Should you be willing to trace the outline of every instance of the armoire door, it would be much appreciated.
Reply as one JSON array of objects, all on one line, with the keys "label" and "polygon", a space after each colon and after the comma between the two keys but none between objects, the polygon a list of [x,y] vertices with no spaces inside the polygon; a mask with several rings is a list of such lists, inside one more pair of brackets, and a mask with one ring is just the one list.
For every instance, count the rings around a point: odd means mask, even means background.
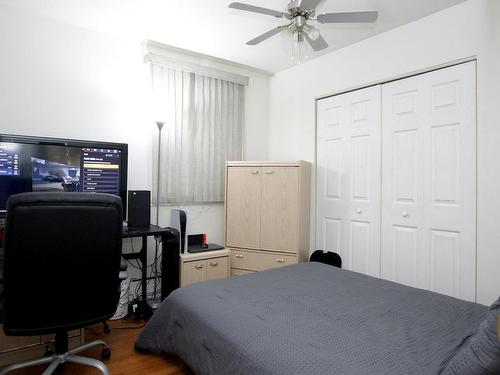
[{"label": "armoire door", "polygon": [[226,246],[248,248],[259,248],[260,244],[261,216],[261,183],[262,167],[227,167],[227,185],[226,220]]},{"label": "armoire door", "polygon": [[386,279],[471,301],[475,301],[476,217],[476,167],[475,86],[475,62],[470,62],[382,85],[382,219],[381,276]]},{"label": "armoire door", "polygon": [[316,238],[316,249],[338,252],[342,258],[343,268],[378,277],[380,273],[380,116],[380,85],[320,100],[317,103],[317,135]]},{"label": "armoire door", "polygon": [[298,223],[299,167],[274,167],[270,166],[262,168],[262,186],[261,219],[261,249],[296,253],[298,250]]}]

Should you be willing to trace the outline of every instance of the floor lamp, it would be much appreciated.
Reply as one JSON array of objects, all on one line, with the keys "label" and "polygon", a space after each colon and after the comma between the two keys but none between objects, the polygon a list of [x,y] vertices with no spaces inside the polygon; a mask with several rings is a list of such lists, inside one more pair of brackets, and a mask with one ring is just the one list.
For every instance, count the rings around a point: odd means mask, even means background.
[{"label": "floor lamp", "polygon": [[161,166],[161,137],[162,129],[165,123],[162,121],[156,121],[156,123],[158,130],[158,143],[157,166],[157,175],[156,198],[156,223],[155,223],[158,227],[159,223],[160,197],[160,188]]},{"label": "floor lamp", "polygon": [[[160,121],[155,121],[158,129],[158,143],[157,166],[157,175],[156,198],[156,225],[159,226],[160,197],[160,191],[161,169],[161,147],[162,129],[165,123],[166,122]],[[154,292],[153,297],[156,303],[157,295],[158,273],[157,265],[158,263],[158,240],[156,237],[155,255],[154,259],[155,263],[154,268],[155,272],[154,277]]]}]

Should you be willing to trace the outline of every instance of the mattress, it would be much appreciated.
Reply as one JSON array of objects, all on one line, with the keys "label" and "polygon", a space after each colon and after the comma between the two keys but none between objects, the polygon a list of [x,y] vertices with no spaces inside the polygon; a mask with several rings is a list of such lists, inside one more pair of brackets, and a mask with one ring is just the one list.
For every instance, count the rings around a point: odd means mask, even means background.
[{"label": "mattress", "polygon": [[136,340],[136,348],[156,353],[171,352],[181,357],[196,374],[260,375],[361,374],[382,375],[399,374],[426,375],[439,374],[458,349],[476,332],[487,311],[487,307],[431,292],[406,286],[318,263],[302,263],[297,265],[226,279],[195,284],[175,291],[162,304]]}]

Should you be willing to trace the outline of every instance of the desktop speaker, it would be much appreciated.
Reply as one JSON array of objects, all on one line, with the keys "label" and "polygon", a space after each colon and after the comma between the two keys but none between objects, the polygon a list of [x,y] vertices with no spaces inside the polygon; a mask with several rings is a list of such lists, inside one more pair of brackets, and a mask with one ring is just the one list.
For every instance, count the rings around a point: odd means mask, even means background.
[{"label": "desktop speaker", "polygon": [[151,208],[151,192],[143,190],[134,190],[128,192],[128,227],[137,228],[141,228],[150,226]]}]

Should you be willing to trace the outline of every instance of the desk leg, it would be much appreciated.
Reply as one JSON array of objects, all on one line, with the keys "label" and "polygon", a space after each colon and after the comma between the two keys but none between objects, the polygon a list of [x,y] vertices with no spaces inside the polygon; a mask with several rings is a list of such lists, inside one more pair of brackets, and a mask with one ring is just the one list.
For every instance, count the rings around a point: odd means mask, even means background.
[{"label": "desk leg", "polygon": [[140,260],[142,264],[142,276],[141,274],[142,282],[142,291],[141,301],[136,312],[139,319],[145,320],[149,320],[153,313],[151,308],[147,302],[147,270],[148,266],[147,251],[147,236],[142,236],[142,246],[139,255]]},{"label": "desk leg", "polygon": [[147,236],[142,236],[141,260],[142,266],[142,302],[147,305],[147,270],[148,266],[147,253]]}]

